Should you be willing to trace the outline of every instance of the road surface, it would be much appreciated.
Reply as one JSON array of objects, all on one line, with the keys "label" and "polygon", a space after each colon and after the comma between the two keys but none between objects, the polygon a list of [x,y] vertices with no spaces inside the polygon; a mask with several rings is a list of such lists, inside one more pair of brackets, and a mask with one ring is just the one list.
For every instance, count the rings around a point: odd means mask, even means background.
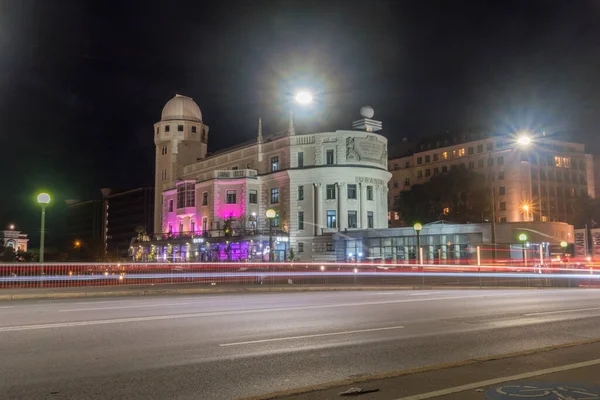
[{"label": "road surface", "polygon": [[593,338],[600,335],[600,289],[554,289],[550,290],[463,290],[229,294],[211,295],[0,302],[0,397],[11,399],[222,399],[238,398],[358,376],[523,350]]}]

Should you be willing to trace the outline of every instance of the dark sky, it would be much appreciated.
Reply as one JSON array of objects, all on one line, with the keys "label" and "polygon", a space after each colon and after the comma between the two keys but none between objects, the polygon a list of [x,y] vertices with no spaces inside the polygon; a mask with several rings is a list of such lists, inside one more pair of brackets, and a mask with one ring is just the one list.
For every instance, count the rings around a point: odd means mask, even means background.
[{"label": "dark sky", "polygon": [[177,92],[194,98],[203,112],[204,120],[210,127],[209,150],[214,151],[255,137],[257,117],[261,116],[267,133],[285,129],[289,98],[297,87],[313,88],[318,102],[311,110],[297,111],[297,130],[350,128],[362,105],[371,104],[390,141],[472,129],[509,132],[525,128],[568,133],[574,140],[585,140],[592,152],[600,151],[596,138],[600,119],[600,2],[587,1],[429,1],[423,0],[369,1],[230,1],[206,2],[202,1],[0,0],[0,147],[4,180],[0,200],[0,225],[12,222],[29,233],[37,246],[39,209],[33,200],[38,189],[47,188],[56,200],[48,210],[49,241],[57,242],[63,229],[64,199],[98,196],[100,187],[132,188],[152,184],[154,156],[152,126],[160,117],[162,106]]}]

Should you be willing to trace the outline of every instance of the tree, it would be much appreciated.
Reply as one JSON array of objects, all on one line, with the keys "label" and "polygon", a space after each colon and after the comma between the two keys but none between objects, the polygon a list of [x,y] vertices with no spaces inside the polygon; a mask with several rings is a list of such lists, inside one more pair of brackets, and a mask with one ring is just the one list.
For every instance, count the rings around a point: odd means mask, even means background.
[{"label": "tree", "polygon": [[290,261],[294,261],[295,255],[294,251],[292,250],[294,249],[290,247],[289,254],[289,259]]},{"label": "tree", "polygon": [[433,177],[426,183],[414,186],[409,190],[401,192],[396,202],[395,208],[401,215],[403,220],[408,226],[416,222],[427,223],[443,219],[458,223],[469,223],[482,222],[491,218],[491,199],[489,187],[486,183],[483,175],[464,168],[453,169],[448,173]]},{"label": "tree", "polygon": [[11,262],[16,260],[15,252],[13,247],[5,247],[0,257],[1,260],[4,261]]}]

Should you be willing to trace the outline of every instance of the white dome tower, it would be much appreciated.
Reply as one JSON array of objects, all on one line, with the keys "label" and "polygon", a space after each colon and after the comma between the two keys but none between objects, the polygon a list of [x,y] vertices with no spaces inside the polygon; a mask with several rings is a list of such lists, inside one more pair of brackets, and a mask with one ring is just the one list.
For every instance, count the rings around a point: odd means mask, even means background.
[{"label": "white dome tower", "polygon": [[162,223],[163,213],[162,192],[173,187],[175,181],[182,179],[183,167],[194,163],[199,159],[206,158],[209,127],[202,122],[202,114],[199,107],[191,98],[177,94],[167,102],[162,111],[161,120],[154,124],[154,139],[156,147],[155,192],[155,209],[154,230],[155,234],[163,230]]}]

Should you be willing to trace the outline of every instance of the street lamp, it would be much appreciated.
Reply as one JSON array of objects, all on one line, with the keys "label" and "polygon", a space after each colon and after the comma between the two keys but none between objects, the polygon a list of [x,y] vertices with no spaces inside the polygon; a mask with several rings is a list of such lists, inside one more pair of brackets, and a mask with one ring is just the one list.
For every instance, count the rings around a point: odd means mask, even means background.
[{"label": "street lamp", "polygon": [[561,241],[560,244],[560,246],[563,250],[563,258],[566,258],[566,249],[568,245],[569,244],[565,241]]},{"label": "street lamp", "polygon": [[44,250],[45,228],[45,211],[46,205],[51,201],[50,195],[46,193],[40,193],[37,197],[37,201],[41,206],[41,225],[40,248],[40,254],[39,259],[40,263],[44,263]]},{"label": "street lamp", "polygon": [[416,233],[417,241],[417,257],[419,261],[419,264],[422,264],[422,257],[420,245],[420,232],[422,229],[422,224],[420,223],[415,223],[413,227]]},{"label": "street lamp", "polygon": [[521,135],[517,140],[517,144],[521,145],[522,146],[526,146],[530,144],[531,142],[531,140],[529,136],[525,135]]},{"label": "street lamp", "polygon": [[529,213],[530,207],[528,204],[524,204],[522,207],[523,211],[525,211],[526,217],[526,221],[530,221]]},{"label": "street lamp", "polygon": [[300,104],[303,105],[307,105],[313,102],[313,97],[312,95],[309,91],[303,90],[304,91],[299,91],[295,96],[295,101]]},{"label": "street lamp", "polygon": [[523,233],[521,233],[518,237],[519,241],[521,241],[522,245],[522,252],[523,262],[525,266],[526,264],[526,258],[525,247],[525,243],[527,240],[527,235]]},{"label": "street lamp", "polygon": [[274,257],[272,256],[274,255],[273,250],[273,239],[272,235],[273,219],[277,216],[276,211],[272,209],[268,209],[266,212],[266,218],[268,219],[269,223],[269,261],[272,262]]}]

